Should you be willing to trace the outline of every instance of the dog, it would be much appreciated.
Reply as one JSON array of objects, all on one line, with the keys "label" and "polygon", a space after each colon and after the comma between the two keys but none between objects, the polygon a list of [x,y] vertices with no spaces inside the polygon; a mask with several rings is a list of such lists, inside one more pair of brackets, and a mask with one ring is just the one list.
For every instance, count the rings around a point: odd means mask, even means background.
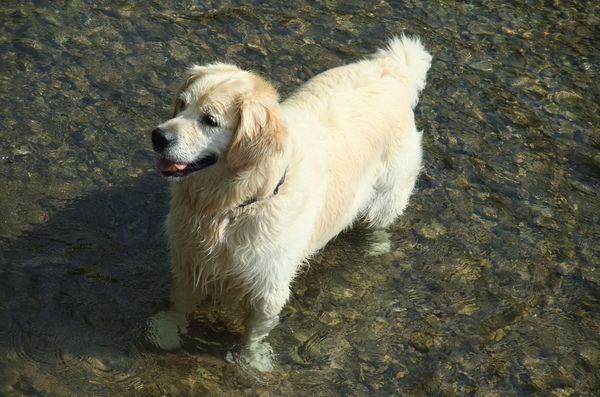
[{"label": "dog", "polygon": [[186,315],[205,297],[243,303],[247,310],[241,344],[245,359],[252,361],[263,340],[278,323],[278,314],[290,296],[290,285],[304,262],[342,231],[359,221],[374,229],[389,226],[405,209],[422,166],[421,134],[415,126],[413,110],[425,85],[432,58],[418,38],[402,36],[390,39],[387,48],[378,50],[368,59],[326,71],[312,78],[282,103],[272,84],[255,74],[223,62],[189,68],[177,93],[172,117],[151,132],[152,149],[160,155],[158,163],[161,173],[171,181],[171,200],[166,225],[172,272],[171,311],[157,314],[153,319],[156,328],[172,327],[176,336],[156,336],[157,344],[165,349],[179,346],[178,334],[187,331]]}]

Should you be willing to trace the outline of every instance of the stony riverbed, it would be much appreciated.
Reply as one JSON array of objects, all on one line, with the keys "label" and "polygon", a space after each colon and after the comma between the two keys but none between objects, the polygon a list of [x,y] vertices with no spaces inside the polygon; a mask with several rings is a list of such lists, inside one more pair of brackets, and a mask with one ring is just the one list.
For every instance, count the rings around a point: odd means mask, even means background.
[{"label": "stony riverbed", "polygon": [[[41,0],[0,3],[0,394],[8,396],[190,396],[593,396],[600,390],[600,98],[600,6],[592,1],[461,2],[457,1],[188,1],[131,2],[112,0],[59,2]],[[242,332],[238,314],[220,307],[201,307],[192,318],[193,329],[183,351],[162,352],[145,341],[147,318],[167,305],[169,275],[166,249],[161,229],[168,201],[165,181],[158,176],[147,132],[169,116],[173,92],[184,69],[194,63],[229,61],[268,77],[285,96],[305,80],[326,69],[360,59],[402,32],[419,35],[435,58],[417,112],[418,127],[424,129],[425,166],[408,211],[391,229],[393,252],[370,256],[373,235],[359,229],[342,235],[315,258],[294,285],[293,296],[269,342],[278,354],[275,372],[250,375],[223,361],[223,354]]]}]

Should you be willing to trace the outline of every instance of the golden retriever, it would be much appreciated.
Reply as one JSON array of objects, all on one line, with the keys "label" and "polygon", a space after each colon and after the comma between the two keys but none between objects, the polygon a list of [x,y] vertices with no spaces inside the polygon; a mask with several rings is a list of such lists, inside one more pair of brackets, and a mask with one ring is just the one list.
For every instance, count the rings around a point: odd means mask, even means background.
[{"label": "golden retriever", "polygon": [[159,170],[172,181],[170,209],[166,222],[172,269],[172,311],[158,313],[153,319],[156,343],[165,349],[179,346],[177,332],[187,331],[186,316],[204,296],[244,303],[248,311],[242,343],[243,356],[251,362],[268,334],[278,321],[278,314],[288,299],[292,280],[305,260],[358,219],[373,228],[385,228],[405,209],[421,167],[421,133],[416,129],[413,112],[420,91],[424,88],[431,59],[419,39],[402,36],[390,40],[388,47],[359,62],[329,70],[312,78],[282,103],[273,86],[263,78],[232,65],[219,63],[189,68],[177,95],[172,118],[153,130],[151,136],[154,150],[160,155]]}]

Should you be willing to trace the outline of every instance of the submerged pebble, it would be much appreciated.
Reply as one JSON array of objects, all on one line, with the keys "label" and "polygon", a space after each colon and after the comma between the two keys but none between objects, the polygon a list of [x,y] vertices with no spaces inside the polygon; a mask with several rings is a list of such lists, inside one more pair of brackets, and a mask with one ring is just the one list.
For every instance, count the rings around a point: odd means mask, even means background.
[{"label": "submerged pebble", "polygon": [[[600,288],[598,226],[600,153],[598,147],[599,104],[594,101],[600,64],[594,40],[599,21],[597,7],[585,2],[557,3],[552,6],[490,2],[326,2],[183,2],[172,3],[70,2],[3,3],[0,7],[1,25],[0,144],[0,267],[0,394],[109,395],[352,395],[591,395],[597,390],[600,357],[598,292]],[[187,66],[225,60],[269,77],[285,97],[304,81],[322,71],[369,55],[392,34],[419,34],[435,59],[416,114],[418,128],[425,130],[423,175],[404,215],[386,232],[385,241],[359,228],[341,236],[311,261],[294,283],[289,307],[269,339],[275,353],[272,373],[242,371],[223,360],[243,330],[227,309],[202,308],[191,319],[194,328],[179,351],[159,351],[145,343],[147,319],[167,306],[169,273],[161,223],[167,203],[166,185],[157,177],[147,132],[170,115],[174,91]]]}]

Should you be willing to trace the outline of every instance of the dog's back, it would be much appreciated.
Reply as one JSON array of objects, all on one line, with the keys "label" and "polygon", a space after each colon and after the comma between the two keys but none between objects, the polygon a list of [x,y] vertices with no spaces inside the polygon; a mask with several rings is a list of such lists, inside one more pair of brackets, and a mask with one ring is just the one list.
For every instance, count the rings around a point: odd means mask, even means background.
[{"label": "dog's back", "polygon": [[418,94],[424,89],[426,82],[426,75],[431,65],[432,57],[425,49],[418,37],[409,37],[404,36],[391,38],[386,49],[380,49],[368,59],[328,70],[314,77],[307,82],[284,102],[289,105],[298,106],[311,111],[321,109],[327,106],[331,98],[340,95],[350,89],[359,89],[387,77],[391,77],[403,83],[404,87],[403,94],[414,108],[418,101]]},{"label": "dog's back", "polygon": [[[421,135],[416,129],[412,110],[417,102],[419,92],[425,87],[425,76],[431,62],[431,57],[424,49],[418,38],[403,37],[391,39],[387,49],[380,50],[369,59],[326,71],[310,80],[282,104],[285,113],[305,112],[307,117],[301,130],[307,141],[315,144],[309,151],[316,157],[325,158],[327,163],[321,177],[327,185],[324,204],[317,225],[313,248],[318,249],[362,215],[372,227],[384,227],[393,221],[405,208],[421,166]],[[315,125],[310,128],[305,127],[312,121]],[[307,131],[314,135],[309,138]]]}]

